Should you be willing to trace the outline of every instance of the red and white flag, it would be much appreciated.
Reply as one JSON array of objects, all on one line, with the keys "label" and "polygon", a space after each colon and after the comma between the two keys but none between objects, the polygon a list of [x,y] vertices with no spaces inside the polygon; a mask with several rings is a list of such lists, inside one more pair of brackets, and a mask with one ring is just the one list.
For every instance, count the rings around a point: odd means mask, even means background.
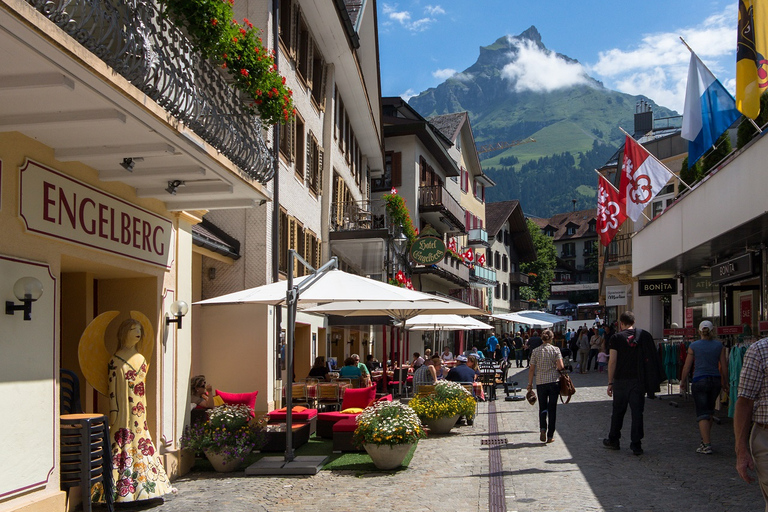
[{"label": "red and white flag", "polygon": [[601,175],[599,177],[597,197],[598,198],[596,227],[600,237],[602,245],[608,246],[627,217],[623,204],[620,199],[618,191]]},{"label": "red and white flag", "polygon": [[479,255],[478,254],[477,261],[478,265],[483,266],[484,266],[486,261],[486,257],[484,253]]},{"label": "red and white flag", "polygon": [[651,155],[631,137],[627,135],[625,145],[621,178],[619,187],[621,202],[625,205],[626,216],[636,222],[644,209],[666,184],[673,173],[665,166]]}]

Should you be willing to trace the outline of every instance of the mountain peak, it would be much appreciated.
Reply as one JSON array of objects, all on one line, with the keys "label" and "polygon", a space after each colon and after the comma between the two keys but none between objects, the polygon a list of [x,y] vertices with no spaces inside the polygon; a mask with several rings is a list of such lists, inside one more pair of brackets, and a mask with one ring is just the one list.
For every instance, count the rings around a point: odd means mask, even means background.
[{"label": "mountain peak", "polygon": [[511,39],[520,40],[528,40],[540,47],[544,46],[542,42],[541,36],[536,27],[532,25],[532,26],[516,36],[505,35],[499,38],[490,45],[480,48],[481,53],[489,51],[503,50],[507,51],[511,49],[513,46]]},{"label": "mountain peak", "polygon": [[542,44],[541,36],[539,32],[536,27],[532,25],[531,27],[524,31],[515,38],[520,39],[528,39],[538,44]]}]

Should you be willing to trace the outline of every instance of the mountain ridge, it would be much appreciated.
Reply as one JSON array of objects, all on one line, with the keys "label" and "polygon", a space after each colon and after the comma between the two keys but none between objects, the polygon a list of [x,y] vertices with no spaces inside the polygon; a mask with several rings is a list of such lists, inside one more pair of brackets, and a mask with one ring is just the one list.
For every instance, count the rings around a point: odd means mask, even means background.
[{"label": "mountain ridge", "polygon": [[[544,217],[573,208],[572,199],[577,199],[576,209],[595,207],[596,180],[591,168],[601,166],[622,142],[624,136],[619,126],[632,133],[635,104],[642,100],[650,104],[656,117],[674,116],[676,112],[657,105],[643,94],[635,96],[607,89],[600,81],[589,76],[577,60],[547,49],[536,26],[532,26],[516,36],[502,36],[489,45],[481,47],[476,62],[461,72],[411,98],[408,103],[425,117],[468,111],[477,145],[534,138],[536,142],[512,147],[502,151],[480,155],[483,169],[498,185],[487,190],[488,201],[519,199],[526,213]],[[552,179],[559,183],[553,188]]]}]

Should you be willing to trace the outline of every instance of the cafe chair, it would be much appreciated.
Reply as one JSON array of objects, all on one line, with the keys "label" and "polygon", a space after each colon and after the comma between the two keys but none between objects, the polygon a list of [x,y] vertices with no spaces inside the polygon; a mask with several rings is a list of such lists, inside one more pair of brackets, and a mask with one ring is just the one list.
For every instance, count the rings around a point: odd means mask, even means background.
[{"label": "cafe chair", "polygon": [[408,369],[394,369],[393,380],[387,383],[388,388],[393,395],[399,391],[400,387],[400,383],[402,380],[402,389],[406,397],[408,397]]},{"label": "cafe chair", "polygon": [[415,386],[414,393],[414,397],[422,397],[431,395],[435,393],[435,385],[422,384]]},{"label": "cafe chair", "polygon": [[317,386],[317,405],[319,409],[327,410],[330,406],[334,410],[338,410],[340,406],[339,389],[339,384],[331,382],[333,383],[319,383]]},{"label": "cafe chair", "polygon": [[83,413],[80,400],[80,386],[78,376],[70,370],[60,368],[60,415]]},{"label": "cafe chair", "polygon": [[298,405],[300,404],[309,407],[309,399],[307,390],[307,386],[306,382],[298,382],[292,384],[292,405]]}]

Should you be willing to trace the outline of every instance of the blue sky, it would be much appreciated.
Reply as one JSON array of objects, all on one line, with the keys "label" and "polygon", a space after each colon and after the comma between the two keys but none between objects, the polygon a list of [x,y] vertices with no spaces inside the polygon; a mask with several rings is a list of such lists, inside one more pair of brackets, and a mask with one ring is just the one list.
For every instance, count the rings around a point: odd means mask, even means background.
[{"label": "blue sky", "polygon": [[[581,81],[584,72],[601,81],[609,88],[632,94],[644,94],[660,104],[682,113],[690,54],[678,38],[682,35],[732,94],[734,90],[737,8],[737,0],[646,0],[639,2],[588,0],[377,0],[382,90],[384,96],[411,96],[443,82],[446,78],[471,66],[478,57],[479,47],[489,45],[502,36],[519,34],[532,25],[536,26],[547,49],[566,55],[579,61],[580,65],[574,66],[534,48],[524,48],[523,60],[505,69],[505,76],[513,78],[514,87],[533,89],[566,87]],[[551,76],[558,76],[557,84],[552,82]]]}]

